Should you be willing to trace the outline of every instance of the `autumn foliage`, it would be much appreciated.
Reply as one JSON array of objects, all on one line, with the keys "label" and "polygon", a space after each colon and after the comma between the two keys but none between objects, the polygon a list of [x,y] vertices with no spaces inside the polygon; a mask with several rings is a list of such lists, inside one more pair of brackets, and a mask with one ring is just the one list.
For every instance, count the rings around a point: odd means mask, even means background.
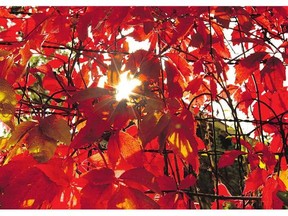
[{"label": "autumn foliage", "polygon": [[[288,101],[286,72],[288,60],[288,7],[28,7],[0,7],[0,121],[3,132],[0,138],[0,208],[69,209],[175,209],[233,208],[248,209],[254,208],[277,209],[286,208],[288,204],[288,148],[287,144],[288,130]],[[129,77],[142,81],[128,98],[116,101],[121,75],[127,70]],[[145,46],[134,48],[133,43],[147,41]]]}]

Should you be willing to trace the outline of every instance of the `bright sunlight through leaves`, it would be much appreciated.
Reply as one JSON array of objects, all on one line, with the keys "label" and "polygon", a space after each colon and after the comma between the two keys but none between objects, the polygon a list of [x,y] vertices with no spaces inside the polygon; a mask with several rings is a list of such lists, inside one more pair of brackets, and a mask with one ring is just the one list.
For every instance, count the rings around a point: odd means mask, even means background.
[{"label": "bright sunlight through leaves", "polygon": [[120,81],[118,85],[116,87],[116,99],[117,101],[121,101],[122,99],[126,99],[128,100],[130,95],[131,95],[133,90],[138,86],[141,85],[141,81],[133,77],[129,72],[128,70],[120,75]]}]

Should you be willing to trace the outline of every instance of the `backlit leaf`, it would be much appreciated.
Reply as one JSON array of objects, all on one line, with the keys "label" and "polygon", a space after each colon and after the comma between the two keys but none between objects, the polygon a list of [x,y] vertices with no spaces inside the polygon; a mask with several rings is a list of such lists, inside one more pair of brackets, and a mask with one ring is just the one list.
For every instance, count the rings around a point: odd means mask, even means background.
[{"label": "backlit leaf", "polygon": [[197,77],[195,78],[191,81],[189,83],[186,89],[186,91],[190,91],[191,94],[195,94],[199,89],[203,82],[203,78]]},{"label": "backlit leaf", "polygon": [[143,151],[141,147],[141,143],[138,139],[133,137],[127,133],[123,132],[120,131],[118,135],[119,148],[121,153],[120,153],[124,160],[126,161],[133,166],[138,167],[143,165]]},{"label": "backlit leaf", "polygon": [[71,137],[70,128],[65,120],[61,118],[57,118],[55,115],[51,115],[41,120],[39,126],[40,129],[43,134],[52,139],[62,142],[66,144],[70,144],[71,140]]},{"label": "backlit leaf", "polygon": [[[158,116],[155,112],[145,116],[141,122],[139,128],[140,133],[140,137],[142,141],[143,146],[145,147],[147,143],[151,141],[153,139],[161,134],[165,129],[168,125],[170,120],[170,115],[168,114],[163,114],[159,119]],[[152,128],[153,125],[153,130]]]},{"label": "backlit leaf", "polygon": [[120,186],[116,193],[114,195],[110,200],[108,204],[108,208],[111,209],[158,209],[159,205],[153,200],[142,192],[138,190],[132,188],[121,186]]},{"label": "backlit leaf", "polygon": [[84,174],[83,178],[87,179],[88,181],[94,185],[98,185],[111,184],[115,181],[115,176],[114,171],[108,168],[103,168],[99,169],[94,169],[85,174]]},{"label": "backlit leaf", "polygon": [[280,173],[279,177],[285,185],[286,187],[287,192],[288,190],[288,169],[284,170],[281,170]]},{"label": "backlit leaf", "polygon": [[26,66],[27,63],[32,55],[30,48],[30,42],[28,41],[24,46],[24,47],[20,49],[19,53],[21,54],[21,64],[22,66]]},{"label": "backlit leaf", "polygon": [[13,119],[16,103],[17,105],[16,95],[12,86],[5,80],[0,78],[0,120],[9,126],[13,128]]},{"label": "backlit leaf", "polygon": [[245,80],[254,72],[259,69],[260,61],[268,54],[265,52],[258,52],[250,55],[244,59],[240,61],[238,65],[235,66],[236,72],[236,83],[241,83]]},{"label": "backlit leaf", "polygon": [[261,71],[261,78],[263,82],[264,80],[265,89],[270,91],[273,92],[277,91],[277,90],[283,86],[283,82],[284,82],[286,78],[285,67],[282,61],[276,57],[272,56],[267,61],[264,67]]},{"label": "backlit leaf", "polygon": [[167,139],[170,144],[175,152],[181,157],[188,162],[193,166],[196,172],[198,172],[197,171],[199,167],[198,155],[197,142],[195,138],[193,126],[193,124],[187,125],[186,121],[176,117],[172,117],[168,129],[167,135]]},{"label": "backlit leaf", "polygon": [[46,162],[51,159],[54,155],[57,145],[57,141],[43,134],[39,127],[34,127],[29,133],[29,134],[26,140],[27,144],[27,148],[28,150],[38,162]]},{"label": "backlit leaf", "polygon": [[38,168],[34,167],[37,163],[30,155],[24,154],[16,156],[6,165],[0,168],[0,182],[1,192],[0,198],[1,208],[6,209],[14,209],[31,208],[29,209],[46,208],[44,203],[49,204],[58,193],[61,187],[57,185],[52,181],[41,171]]},{"label": "backlit leaf", "polygon": [[11,138],[10,136],[8,143],[7,141],[7,146],[4,148],[9,149],[11,147],[12,147],[18,143],[31,129],[37,125],[37,123],[35,122],[29,121],[25,121],[15,127],[15,129],[12,133]]},{"label": "backlit leaf", "polygon": [[110,92],[106,89],[101,88],[97,87],[93,87],[95,88],[88,88],[84,90],[79,91],[73,94],[73,95],[69,101],[72,103],[79,102],[90,99],[95,99],[102,96],[110,94],[108,93]]},{"label": "backlit leaf", "polygon": [[81,193],[81,201],[80,199],[82,209],[106,209],[108,204],[109,199],[111,198],[114,192],[114,188],[112,184],[96,185],[90,184],[88,184],[82,188]]},{"label": "backlit leaf", "polygon": [[[156,178],[153,174],[147,171],[146,169],[142,168],[137,168],[129,170],[128,170],[122,174],[119,178],[124,180],[125,183],[125,180],[129,180],[147,187],[148,188],[158,193],[161,193],[161,191],[157,183]],[[129,185],[129,181],[127,184]]]},{"label": "backlit leaf", "polygon": [[183,90],[179,82],[181,81],[181,78],[178,70],[170,61],[166,61],[165,64],[165,68],[167,75],[167,83],[169,95],[169,97],[174,98],[172,97],[181,98],[183,95]]},{"label": "backlit leaf", "polygon": [[120,159],[121,154],[119,144],[118,134],[112,134],[109,139],[108,144],[107,150],[107,154],[111,163],[113,168],[114,168]]}]

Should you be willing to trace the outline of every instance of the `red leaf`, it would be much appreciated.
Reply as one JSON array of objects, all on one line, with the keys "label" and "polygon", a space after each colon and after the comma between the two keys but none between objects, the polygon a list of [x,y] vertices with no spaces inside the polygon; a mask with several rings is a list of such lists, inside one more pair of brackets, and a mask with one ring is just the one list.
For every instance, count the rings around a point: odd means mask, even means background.
[{"label": "red leaf", "polygon": [[145,50],[137,50],[135,53],[131,54],[127,62],[125,70],[129,70],[134,74],[138,71],[140,71],[140,76],[141,78],[141,74],[146,80],[153,80],[158,81],[160,73],[160,63],[158,58],[157,58],[149,52]]},{"label": "red leaf", "polygon": [[128,180],[127,185],[129,185],[129,181],[140,184],[156,192],[157,193],[161,193],[161,189],[159,187],[157,183],[156,178],[153,174],[147,171],[146,169],[142,168],[137,168],[129,170],[128,170],[122,174],[119,178],[124,180],[125,183],[127,179]]},{"label": "red leaf", "polygon": [[203,82],[203,78],[199,77],[194,78],[192,81],[190,81],[186,89],[186,91],[190,91],[191,94],[195,94],[199,89]]},{"label": "red leaf", "polygon": [[284,184],[279,178],[280,177],[272,177],[274,176],[270,177],[266,180],[263,190],[262,199],[264,209],[282,209],[283,205],[283,201],[277,196],[277,192],[280,191],[286,191],[286,188]]},{"label": "red leaf", "polygon": [[71,103],[79,102],[90,99],[95,99],[102,96],[107,95],[109,95],[109,91],[106,89],[95,87],[97,88],[88,88],[84,90],[79,91],[73,94],[73,95],[69,101]]},{"label": "red leaf", "polygon": [[[145,149],[146,144],[162,133],[168,125],[170,120],[170,115],[168,114],[163,114],[157,122],[157,118],[154,113],[150,113],[146,115],[141,122],[139,128],[140,135],[139,135],[142,141],[142,145],[143,145]],[[153,130],[151,130],[151,128],[153,125]]]},{"label": "red leaf", "polygon": [[236,81],[234,81],[238,84],[240,84],[244,81],[249,78],[250,75],[254,72],[259,69],[260,61],[268,54],[265,52],[258,52],[250,55],[246,58],[240,61],[238,65],[235,66],[236,72]]},{"label": "red leaf", "polygon": [[273,138],[269,146],[269,150],[273,153],[279,153],[281,152],[283,148],[283,144],[281,135],[279,134],[275,134],[273,137]]},{"label": "red leaf", "polygon": [[194,20],[194,17],[189,17],[191,16],[180,19],[182,18],[179,18],[178,20],[178,24],[174,29],[173,36],[170,43],[173,44],[177,42],[177,40],[182,40],[186,35],[190,33],[190,29],[192,28]]},{"label": "red leaf", "polygon": [[182,88],[179,83],[180,79],[181,80],[179,72],[177,69],[171,62],[167,61],[165,63],[165,67],[167,75],[167,83],[169,95],[170,98],[177,97],[175,98],[180,98],[183,96],[183,92]]},{"label": "red leaf", "polygon": [[113,196],[114,190],[115,190],[112,184],[96,185],[90,184],[86,184],[81,191],[81,201],[80,199],[82,209],[106,209],[108,204],[109,199]]},{"label": "red leaf", "polygon": [[249,174],[247,179],[245,183],[245,187],[243,193],[244,194],[246,194],[250,192],[254,192],[256,190],[262,185],[266,182],[266,179],[268,175],[268,172],[266,170],[258,168],[257,168],[254,170]]},{"label": "red leaf", "polygon": [[172,193],[168,193],[163,196],[159,199],[158,204],[160,205],[161,209],[173,209],[177,198],[177,193],[175,192],[170,192]]},{"label": "red leaf", "polygon": [[55,159],[53,160],[48,161],[48,163],[44,164],[38,164],[34,166],[36,167],[44,173],[49,179],[57,184],[57,185],[65,187],[69,186],[69,181],[68,176],[64,173],[64,169],[67,168],[63,166],[62,162],[64,161]]},{"label": "red leaf", "polygon": [[227,188],[223,183],[219,183],[218,185],[219,195],[226,196],[231,196],[231,194]]},{"label": "red leaf", "polygon": [[229,151],[225,151],[223,155],[222,154],[218,162],[218,166],[219,168],[223,168],[227,166],[233,165],[235,160],[235,158],[236,158],[240,155],[246,154],[246,153],[239,150],[233,150]]},{"label": "red leaf", "polygon": [[196,177],[191,174],[187,176],[180,182],[179,189],[182,189],[183,190],[188,188],[192,186],[196,183],[197,180]]},{"label": "red leaf", "polygon": [[95,116],[90,116],[87,121],[85,126],[79,132],[79,133],[75,136],[70,145],[71,148],[73,148],[77,149],[90,144],[92,143],[104,133],[104,131],[108,130],[109,128],[108,122],[101,119],[98,116],[94,115]]},{"label": "red leaf", "polygon": [[210,81],[210,89],[213,100],[214,99],[217,97],[217,85],[215,80],[211,78]]},{"label": "red leaf", "polygon": [[35,209],[40,208],[46,208],[45,203],[49,204],[60,191],[61,187],[56,184],[48,178],[44,173],[34,166],[37,162],[30,156],[28,156],[25,154],[14,157],[12,161],[7,164],[7,165],[0,168],[0,178],[1,192],[0,198],[1,208],[8,209],[31,208]]},{"label": "red leaf", "polygon": [[90,171],[83,176],[83,178],[87,179],[90,182],[94,184],[92,185],[97,185],[112,184],[115,180],[115,176],[114,171],[108,168],[101,168],[99,169],[94,169]]},{"label": "red leaf", "polygon": [[144,22],[143,25],[144,29],[144,33],[147,35],[153,30],[154,26],[154,22],[148,21],[149,22]]},{"label": "red leaf", "polygon": [[120,186],[117,191],[109,201],[108,206],[109,209],[156,209],[160,208],[158,204],[153,200],[142,192],[138,190],[131,188],[125,187],[120,185]]},{"label": "red leaf", "polygon": [[199,75],[202,71],[203,73],[203,61],[201,60],[197,60],[193,65],[193,74],[195,75]]},{"label": "red leaf", "polygon": [[250,106],[253,102],[254,101],[250,91],[246,90],[247,91],[241,91],[240,87],[236,92],[235,91],[234,97],[237,102],[239,102],[239,109],[247,115],[248,115],[248,110]]},{"label": "red leaf", "polygon": [[121,154],[119,144],[119,138],[118,134],[112,134],[110,137],[108,142],[107,153],[109,160],[111,162],[113,169],[116,166],[120,158]]},{"label": "red leaf", "polygon": [[280,61],[277,57],[271,56],[267,61],[265,66],[261,71],[261,78],[264,83],[265,89],[270,91],[273,92],[274,92],[283,87],[283,83],[286,79],[286,77],[285,66],[284,66],[282,61]]},{"label": "red leaf", "polygon": [[185,59],[177,53],[168,53],[164,55],[171,59],[174,64],[175,64],[177,68],[185,78],[188,78],[191,74],[192,72],[191,67]]},{"label": "red leaf", "polygon": [[175,191],[177,190],[177,186],[175,180],[172,178],[168,176],[164,176],[166,175],[157,177],[157,181],[159,186],[162,191]]},{"label": "red leaf", "polygon": [[121,100],[117,105],[115,109],[109,117],[108,122],[113,125],[113,129],[115,130],[119,130],[127,126],[129,122],[127,121],[134,119],[135,119],[135,113],[132,107],[127,105],[127,103],[125,100]]}]

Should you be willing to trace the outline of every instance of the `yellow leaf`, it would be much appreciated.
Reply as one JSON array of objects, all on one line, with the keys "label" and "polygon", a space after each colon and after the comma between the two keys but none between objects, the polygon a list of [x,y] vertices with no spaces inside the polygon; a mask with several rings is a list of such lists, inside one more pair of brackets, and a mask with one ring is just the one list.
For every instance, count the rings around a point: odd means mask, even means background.
[{"label": "yellow leaf", "polygon": [[40,123],[39,127],[43,134],[52,139],[62,142],[66,144],[70,144],[71,140],[71,137],[70,128],[67,123],[64,119],[58,118],[54,115],[51,115],[41,120]]},{"label": "yellow leaf", "polygon": [[43,163],[41,162],[46,162],[51,159],[54,155],[57,145],[57,141],[47,136],[42,133],[39,127],[34,127],[29,133],[29,134],[26,141],[28,150],[38,162]]},{"label": "yellow leaf", "polygon": [[288,190],[288,169],[284,170],[281,170],[280,173],[279,178],[282,180],[286,187],[286,190]]},{"label": "yellow leaf", "polygon": [[0,79],[0,120],[6,124],[10,127],[13,128],[13,119],[16,103],[17,105],[16,95],[13,88],[6,80],[2,79]]},{"label": "yellow leaf", "polygon": [[134,202],[133,201],[133,200],[126,198],[123,200],[124,201],[117,204],[116,205],[117,208],[122,209],[136,209],[136,206]]},{"label": "yellow leaf", "polygon": [[0,138],[0,149],[4,149],[7,143],[7,140],[9,139],[5,138]]},{"label": "yellow leaf", "polygon": [[188,158],[189,154],[193,152],[193,150],[187,138],[183,137],[181,137],[181,134],[176,132],[175,132],[171,134],[167,137],[167,139],[177,150],[181,155],[184,158]]}]

